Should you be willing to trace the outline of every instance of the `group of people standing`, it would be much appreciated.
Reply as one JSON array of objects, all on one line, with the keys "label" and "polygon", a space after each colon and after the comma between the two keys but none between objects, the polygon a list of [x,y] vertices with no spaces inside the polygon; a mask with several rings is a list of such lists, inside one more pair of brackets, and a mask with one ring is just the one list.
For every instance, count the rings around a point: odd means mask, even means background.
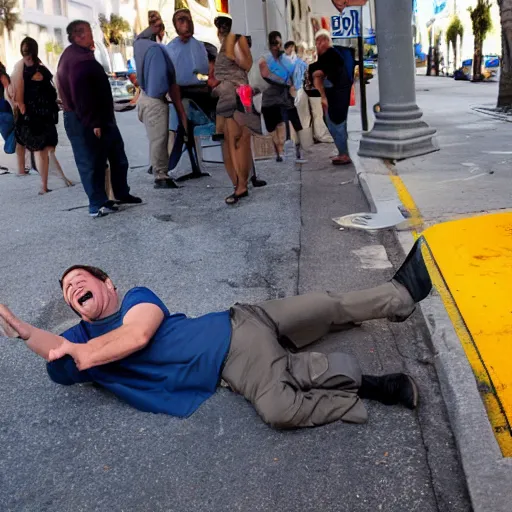
[{"label": "group of people standing", "polygon": [[[253,65],[250,38],[232,32],[232,20],[229,14],[219,13],[215,20],[221,49],[194,38],[194,23],[189,9],[177,9],[172,19],[177,36],[166,45],[161,44],[167,39],[162,18],[156,10],[148,13],[148,28],[139,35],[134,44],[135,60],[138,72],[138,84],[142,90],[139,102],[139,119],[144,123],[150,143],[150,157],[156,188],[175,188],[176,184],[169,174],[169,102],[174,105],[185,137],[193,137],[187,109],[183,105],[183,98],[191,100],[208,116],[215,120],[214,139],[222,141],[224,163],[234,190],[225,200],[227,204],[234,204],[248,195],[248,182],[253,163],[251,147],[251,136],[262,132],[261,113],[267,130],[272,136],[278,163],[283,160],[285,142],[292,138],[292,127],[297,134],[293,158],[303,164],[303,125],[301,117],[306,120],[306,145],[312,143],[311,128],[310,99],[302,87],[309,67],[304,58],[304,46],[297,48],[294,42],[286,43],[284,52],[281,34],[275,30],[269,34],[269,52],[259,59],[258,68],[264,85],[256,90],[250,86],[249,73]],[[320,65],[324,75],[315,74],[315,84],[320,85],[318,102],[323,108],[323,116],[330,123],[328,113],[335,105],[334,95],[340,92],[341,75],[343,63],[341,59],[327,70],[324,65],[316,63],[317,68],[309,70],[312,75]],[[332,136],[337,143],[339,153],[332,162],[339,165],[350,163],[346,146],[341,143],[340,130],[330,129]],[[321,36],[316,41],[322,55],[332,44],[329,37],[326,48]],[[254,92],[262,93],[260,112],[256,110],[253,100]],[[327,89],[331,97],[330,107],[327,100]],[[339,124],[339,115],[333,118]],[[318,61],[327,62],[324,56]],[[337,93],[330,94],[332,87]]]},{"label": "group of people standing", "polygon": [[[215,125],[214,139],[221,140],[224,163],[234,191],[224,201],[231,205],[248,196],[248,181],[254,165],[250,140],[254,133],[262,133],[261,112],[267,131],[272,135],[278,163],[283,160],[285,142],[290,142],[296,162],[303,162],[301,140],[303,128],[301,117],[311,124],[306,114],[310,108],[310,99],[305,87],[307,73],[312,78],[324,112],[324,116],[339,153],[333,160],[334,164],[343,165],[351,162],[348,155],[346,123],[352,78],[341,53],[334,49],[329,34],[321,30],[316,36],[318,61],[310,65],[304,60],[304,48],[290,41],[283,46],[281,33],[274,31],[269,34],[269,52],[260,58],[257,67],[265,85],[257,89],[250,86],[249,73],[253,65],[250,38],[232,32],[232,18],[221,12],[215,20],[221,49],[194,38],[194,23],[189,9],[177,9],[172,19],[177,37],[164,46],[167,37],[161,16],[156,10],[148,13],[148,28],[137,37],[134,46],[138,85],[141,89],[138,105],[139,120],[145,125],[155,188],[177,188],[176,182],[169,175],[169,136],[170,102],[176,111],[179,123],[174,147],[180,154],[182,143],[194,137],[193,125],[182,100],[186,98],[198,106]],[[64,116],[64,123],[84,189],[89,199],[89,214],[94,218],[117,212],[120,204],[139,204],[141,199],[131,195],[127,180],[128,164],[123,140],[115,120],[113,99],[108,77],[100,63],[95,60],[93,35],[89,22],[78,20],[68,24],[67,33],[70,44],[63,53],[59,62],[55,87],[52,74],[39,60],[37,41],[27,37],[21,44],[22,61],[16,66],[12,81],[0,66],[0,81],[5,100],[0,106],[0,128],[5,139],[4,111],[12,112],[19,164],[19,175],[25,175],[24,162],[25,149],[35,152],[37,168],[42,180],[41,195],[48,192],[48,168],[51,160],[66,184],[72,184],[65,176],[55,156],[55,148],[58,142],[56,126],[59,116],[59,97]],[[114,200],[108,198],[105,183],[105,173],[108,165]],[[254,93],[261,93],[261,108],[256,110]],[[293,146],[291,126],[298,135]]]},{"label": "group of people standing", "polygon": [[[227,204],[234,204],[248,195],[248,181],[253,164],[251,146],[252,131],[261,132],[261,124],[258,116],[251,108],[247,109],[242,103],[244,91],[248,92],[249,83],[248,74],[253,62],[248,39],[244,36],[233,34],[231,30],[232,21],[229,15],[219,14],[215,21],[218,31],[220,51],[214,46],[197,40],[194,36],[194,25],[190,11],[186,9],[177,9],[172,19],[177,36],[166,47],[160,44],[164,27],[160,16],[155,10],[149,13],[149,27],[139,35],[133,47],[138,74],[138,83],[142,90],[139,102],[139,119],[144,123],[150,143],[150,157],[156,188],[174,188],[176,184],[168,174],[169,153],[168,149],[169,127],[169,100],[174,105],[185,137],[194,137],[193,129],[182,101],[183,97],[192,101],[215,123],[215,139],[223,141],[222,146],[224,163],[234,191],[225,200]],[[182,140],[177,136],[176,145]]]}]

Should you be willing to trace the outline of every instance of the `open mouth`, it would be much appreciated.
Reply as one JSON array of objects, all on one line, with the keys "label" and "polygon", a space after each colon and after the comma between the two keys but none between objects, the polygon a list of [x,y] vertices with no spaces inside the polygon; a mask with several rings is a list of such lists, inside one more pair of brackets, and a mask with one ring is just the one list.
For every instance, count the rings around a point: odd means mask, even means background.
[{"label": "open mouth", "polygon": [[88,290],[85,294],[78,299],[78,303],[81,307],[82,306],[90,299],[92,299],[93,296],[91,292],[89,291]]}]

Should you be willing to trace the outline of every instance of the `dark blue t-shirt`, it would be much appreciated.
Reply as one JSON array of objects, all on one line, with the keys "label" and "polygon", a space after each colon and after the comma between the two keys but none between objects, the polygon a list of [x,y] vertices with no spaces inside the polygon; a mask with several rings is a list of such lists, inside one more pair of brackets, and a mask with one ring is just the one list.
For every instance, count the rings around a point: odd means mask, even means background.
[{"label": "dark blue t-shirt", "polygon": [[91,339],[107,333],[121,326],[125,315],[133,306],[143,303],[156,304],[164,313],[164,321],[146,347],[121,360],[82,371],[78,370],[72,358],[68,356],[47,364],[47,370],[52,380],[60,384],[68,385],[76,383],[95,382],[109,390],[139,410],[183,417],[189,416],[207,399],[214,393],[219,382],[223,363],[229,350],[231,335],[230,311],[213,313],[196,318],[188,318],[182,314],[171,315],[161,300],[149,288],[132,288],[123,299],[120,310],[110,317],[90,323],[83,321],[61,335],[72,343],[86,343]]}]

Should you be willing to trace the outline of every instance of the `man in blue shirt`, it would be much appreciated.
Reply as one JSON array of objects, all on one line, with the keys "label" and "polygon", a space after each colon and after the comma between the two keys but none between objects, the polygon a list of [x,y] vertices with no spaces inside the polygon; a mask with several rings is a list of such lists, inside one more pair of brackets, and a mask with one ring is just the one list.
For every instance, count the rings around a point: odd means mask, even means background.
[{"label": "man in blue shirt", "polygon": [[177,9],[174,14],[172,19],[177,36],[165,47],[176,71],[176,81],[180,88],[182,97],[192,100],[210,119],[215,120],[215,112],[217,99],[212,97],[211,90],[208,85],[208,78],[214,76],[214,67],[217,54],[217,47],[197,40],[194,36],[194,23],[189,9]]},{"label": "man in blue shirt", "polygon": [[168,175],[169,154],[168,150],[169,130],[169,103],[166,98],[168,93],[176,108],[183,127],[187,128],[187,118],[181,99],[180,90],[175,78],[175,69],[163,45],[159,44],[153,40],[161,32],[163,25],[160,15],[155,11],[151,11],[150,26],[139,35],[134,44],[134,54],[138,75],[138,81],[142,90],[138,105],[139,120],[144,123],[150,145],[150,160],[155,181],[155,188],[177,188],[176,184]]},{"label": "man in blue shirt", "polygon": [[368,416],[360,398],[375,399],[387,404],[402,404],[411,409],[417,406],[418,390],[412,378],[404,374],[395,374],[378,377],[362,375],[355,357],[342,353],[296,352],[330,332],[351,324],[375,318],[387,318],[393,321],[405,321],[425,294],[418,295],[418,286],[410,286],[410,263],[406,263],[393,280],[373,289],[342,294],[316,293],[265,302],[257,305],[237,304],[226,311],[189,319],[184,314],[171,314],[161,300],[147,288],[132,288],[121,301],[112,281],[105,272],[95,267],[75,265],[65,271],[60,281],[65,301],[82,320],[59,336],[35,327],[18,319],[6,306],[0,305],[0,334],[22,338],[30,349],[47,360],[48,374],[53,381],[63,385],[94,382],[104,387],[139,410],[188,417],[214,392],[221,380],[252,403],[264,421],[275,428],[310,427],[340,420],[362,424]]}]

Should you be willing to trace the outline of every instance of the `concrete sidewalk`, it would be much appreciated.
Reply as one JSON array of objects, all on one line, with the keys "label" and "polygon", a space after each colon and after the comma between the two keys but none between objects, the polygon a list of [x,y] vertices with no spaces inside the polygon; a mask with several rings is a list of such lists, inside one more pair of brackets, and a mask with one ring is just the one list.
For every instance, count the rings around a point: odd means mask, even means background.
[{"label": "concrete sidewalk", "polygon": [[[425,120],[438,131],[439,152],[396,163],[358,158],[357,151],[361,134],[358,108],[353,110],[349,119],[350,147],[361,185],[374,212],[391,212],[398,220],[403,219],[399,211],[407,211],[409,220],[399,226],[396,235],[405,252],[409,251],[414,241],[413,234],[438,223],[500,211],[507,211],[512,208],[512,185],[510,179],[512,168],[512,125],[503,120],[488,116],[474,109],[493,104],[497,96],[497,83],[474,84],[435,77],[417,77],[416,86],[418,104],[423,111]],[[467,325],[454,298],[434,293],[421,306],[431,334],[437,371],[459,450],[475,512],[509,512],[512,495],[512,458],[504,457],[496,438],[480,393],[488,390],[481,389],[461,343]],[[369,106],[377,102],[376,80],[369,90]]]}]

